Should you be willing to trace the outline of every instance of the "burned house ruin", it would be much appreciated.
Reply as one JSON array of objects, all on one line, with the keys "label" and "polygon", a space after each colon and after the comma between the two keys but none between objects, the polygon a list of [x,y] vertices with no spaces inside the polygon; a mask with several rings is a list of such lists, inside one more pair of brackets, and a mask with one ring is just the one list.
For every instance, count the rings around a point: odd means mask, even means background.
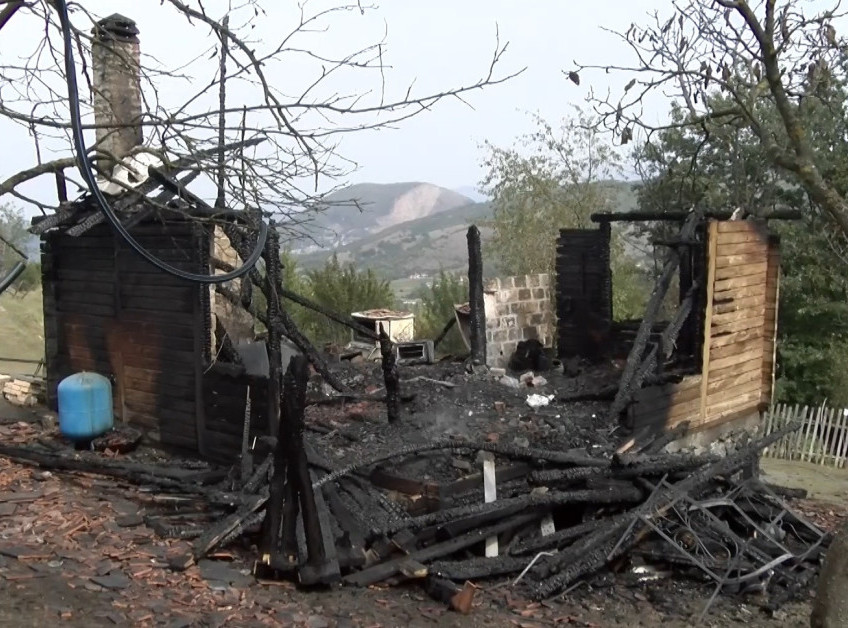
[{"label": "burned house ruin", "polygon": [[[509,576],[539,602],[570,591],[579,579],[649,561],[689,571],[735,592],[752,583],[771,588],[777,604],[801,591],[829,538],[756,479],[751,462],[786,432],[741,441],[718,456],[666,450],[684,430],[708,430],[756,413],[772,397],[780,244],[763,222],[701,212],[656,215],[595,215],[596,229],[560,231],[556,274],[483,280],[480,230],[469,228],[469,303],[456,311],[471,354],[433,367],[397,351],[412,335],[412,317],[391,311],[331,312],[286,289],[281,280],[279,235],[256,211],[213,208],[186,187],[199,172],[195,161],[151,162],[132,154],[140,136],[134,131],[99,138],[110,143],[117,180],[136,164],[138,171],[109,193],[120,222],[146,251],[175,268],[203,275],[230,273],[243,262],[251,271],[246,278],[211,286],[173,277],[143,258],[112,231],[89,196],[69,202],[59,176],[60,212],[34,221],[33,231],[41,235],[49,401],[55,403],[57,381],[74,372],[92,369],[113,379],[115,414],[164,444],[222,465],[190,461],[116,460],[61,444],[51,449],[38,442],[19,447],[0,445],[0,455],[64,471],[97,473],[153,489],[162,500],[138,521],[178,545],[157,568],[184,571],[241,538],[255,576],[314,585],[425,581],[429,594],[461,612],[470,612],[475,587],[467,581]],[[612,220],[674,220],[680,234],[660,245],[669,251],[641,321],[613,321],[610,246]],[[561,359],[597,362],[597,371],[551,373],[547,411],[520,387],[507,387],[486,365],[501,364],[523,343],[554,344]],[[332,365],[297,329],[284,305],[294,300],[345,326],[382,361]],[[105,73],[94,58],[104,102],[95,107],[103,125],[125,129],[139,116],[131,62]],[[138,49],[131,21],[112,15],[95,31],[132,60]],[[248,365],[238,346],[252,341],[256,322],[265,325],[264,370]],[[669,320],[661,321],[660,306],[676,275],[680,294]],[[290,361],[283,351],[284,336],[298,349]],[[247,263],[262,253],[264,274]],[[620,373],[610,358],[624,359]]]},{"label": "burned house ruin", "polygon": [[[626,368],[615,410],[626,412],[622,422],[633,431],[671,429],[685,421],[694,430],[703,430],[756,415],[771,403],[773,395],[780,254],[778,237],[770,233],[765,220],[729,220],[729,215],[714,214],[698,217],[693,214],[594,214],[598,229],[562,229],[558,243],[557,284],[558,354],[563,359],[577,357],[589,360],[628,356],[629,374]],[[662,220],[677,222],[682,226],[678,239],[654,243],[672,251],[654,290],[644,320],[620,322],[613,321],[610,258],[611,221]],[[659,306],[675,274],[678,282],[678,305],[671,320],[659,320]],[[793,212],[771,215],[771,218],[798,218]],[[639,365],[638,379],[633,366]]]},{"label": "burned house ruin", "polygon": [[[241,307],[233,307],[213,288],[179,279],[155,267],[136,252],[107,223],[90,196],[69,202],[61,175],[57,179],[61,207],[57,213],[34,219],[31,231],[41,237],[48,405],[55,407],[57,383],[70,374],[87,370],[104,374],[113,381],[115,415],[165,445],[221,460],[229,460],[239,451],[242,423],[232,427],[234,412],[243,415],[248,386],[263,429],[266,383],[243,377],[238,383],[216,362],[225,341],[228,345],[252,332],[252,320]],[[141,127],[134,123],[141,119],[137,29],[131,20],[116,14],[97,23],[92,62],[96,84],[94,109],[98,127],[98,144],[111,156],[125,160],[125,164],[105,164],[124,188],[112,181],[103,183],[123,224],[141,246],[166,263],[181,270],[202,274],[216,272],[212,260],[237,260],[224,229],[236,238],[244,213],[209,207],[184,187],[199,175],[195,159],[183,159],[165,166],[145,153],[133,155],[141,140]],[[239,291],[238,279],[228,289]]]}]

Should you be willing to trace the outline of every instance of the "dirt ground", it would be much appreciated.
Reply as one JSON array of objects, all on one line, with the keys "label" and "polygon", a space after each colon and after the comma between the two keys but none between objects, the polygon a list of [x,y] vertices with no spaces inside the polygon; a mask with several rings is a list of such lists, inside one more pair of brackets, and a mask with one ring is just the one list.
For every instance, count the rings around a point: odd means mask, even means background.
[{"label": "dirt ground", "polygon": [[800,461],[789,461],[769,458],[765,458],[760,461],[764,479],[774,484],[807,490],[809,498],[839,507],[848,506],[848,469],[841,469]]},{"label": "dirt ground", "polygon": [[[255,548],[248,543],[220,552],[181,573],[168,568],[168,556],[187,550],[187,542],[160,538],[143,523],[143,515],[157,506],[156,496],[124,483],[97,476],[58,474],[0,460],[0,626],[39,626],[58,622],[70,626],[305,626],[311,628],[355,626],[383,627],[408,626],[518,626],[522,628],[558,625],[614,627],[635,626],[809,626],[809,599],[787,604],[775,612],[766,611],[764,597],[717,595],[704,618],[700,618],[715,589],[702,578],[663,577],[651,582],[639,582],[625,567],[620,574],[597,577],[560,596],[542,603],[531,602],[510,582],[478,582],[471,613],[462,616],[433,601],[417,583],[400,586],[302,591],[289,582],[259,582],[250,574]],[[815,488],[815,500],[796,501],[792,505],[822,526],[833,527],[847,514],[844,505],[847,475],[836,476],[818,469],[803,469],[767,459],[764,465],[767,478],[778,484]],[[0,443],[24,441],[40,430],[39,412],[19,411],[0,404]]]}]

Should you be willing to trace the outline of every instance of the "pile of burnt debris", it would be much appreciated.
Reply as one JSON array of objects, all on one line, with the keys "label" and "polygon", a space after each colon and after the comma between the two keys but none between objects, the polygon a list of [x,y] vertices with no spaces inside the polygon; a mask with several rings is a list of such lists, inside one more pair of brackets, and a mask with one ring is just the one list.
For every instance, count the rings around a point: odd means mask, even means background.
[{"label": "pile of burnt debris", "polygon": [[[308,364],[304,358],[294,357],[285,376],[280,428],[283,438],[264,437],[250,443],[237,466],[222,469],[190,461],[142,462],[47,446],[0,447],[0,455],[52,469],[111,475],[152,490],[161,509],[147,514],[145,522],[162,536],[192,540],[192,552],[170,557],[171,568],[183,569],[229,545],[252,551],[256,576],[293,580],[304,586],[344,584],[358,586],[420,580],[431,595],[465,612],[479,583],[505,578],[537,599],[546,599],[610,574],[644,581],[668,576],[707,578],[719,593],[762,592],[773,609],[807,591],[830,537],[785,504],[777,489],[761,483],[756,472],[759,452],[784,434],[743,442],[723,456],[710,453],[668,453],[668,445],[683,434],[685,427],[642,439],[619,436],[589,414],[584,422],[556,401],[542,410],[503,410],[497,407],[478,424],[509,423],[513,414],[522,422],[566,425],[564,430],[524,430],[524,438],[507,429],[501,438],[472,429],[475,435],[450,431],[438,440],[422,429],[439,411],[404,412],[401,421],[360,423],[360,432],[314,429],[322,424],[313,411],[323,405],[308,393]],[[470,389],[502,390],[504,399],[517,392],[487,376],[464,375]],[[421,376],[418,383],[436,391],[430,397],[450,397],[456,391],[451,381]],[[383,410],[387,399],[373,396],[373,405]],[[467,405],[457,415],[473,414]]]}]

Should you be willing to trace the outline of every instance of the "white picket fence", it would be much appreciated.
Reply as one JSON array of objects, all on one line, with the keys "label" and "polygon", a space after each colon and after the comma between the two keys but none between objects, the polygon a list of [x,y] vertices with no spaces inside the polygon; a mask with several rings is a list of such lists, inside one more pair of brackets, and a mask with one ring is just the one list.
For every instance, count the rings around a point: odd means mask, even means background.
[{"label": "white picket fence", "polygon": [[800,424],[799,428],[778,441],[765,450],[762,456],[781,459],[807,461],[821,465],[842,468],[848,464],[848,409],[829,408],[825,405],[815,407],[779,404],[772,407],[762,418],[766,435],[779,431],[784,427],[794,423]]}]

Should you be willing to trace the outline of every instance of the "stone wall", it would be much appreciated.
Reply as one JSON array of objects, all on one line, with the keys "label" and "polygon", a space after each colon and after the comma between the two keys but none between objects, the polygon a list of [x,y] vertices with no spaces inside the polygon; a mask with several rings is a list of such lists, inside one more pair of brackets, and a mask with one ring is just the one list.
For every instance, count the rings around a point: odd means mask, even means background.
[{"label": "stone wall", "polygon": [[489,366],[498,367],[506,367],[520,340],[537,339],[546,347],[552,346],[556,327],[551,290],[552,290],[550,274],[539,274],[497,278],[488,281],[484,287],[484,294],[487,329],[487,361]]},{"label": "stone wall", "polygon": [[[254,322],[251,315],[243,308],[233,305],[223,297],[217,294],[214,285],[209,287],[212,322],[211,326],[212,334],[211,342],[213,347],[216,347],[215,336],[216,320],[220,321],[234,344],[253,341],[254,337]],[[220,226],[215,226],[212,256],[234,267],[240,267],[242,262],[227,236],[226,236]],[[239,294],[241,290],[241,282],[247,280],[242,278],[230,281],[226,285],[234,293]],[[224,274],[222,270],[216,269],[214,274]]]}]

